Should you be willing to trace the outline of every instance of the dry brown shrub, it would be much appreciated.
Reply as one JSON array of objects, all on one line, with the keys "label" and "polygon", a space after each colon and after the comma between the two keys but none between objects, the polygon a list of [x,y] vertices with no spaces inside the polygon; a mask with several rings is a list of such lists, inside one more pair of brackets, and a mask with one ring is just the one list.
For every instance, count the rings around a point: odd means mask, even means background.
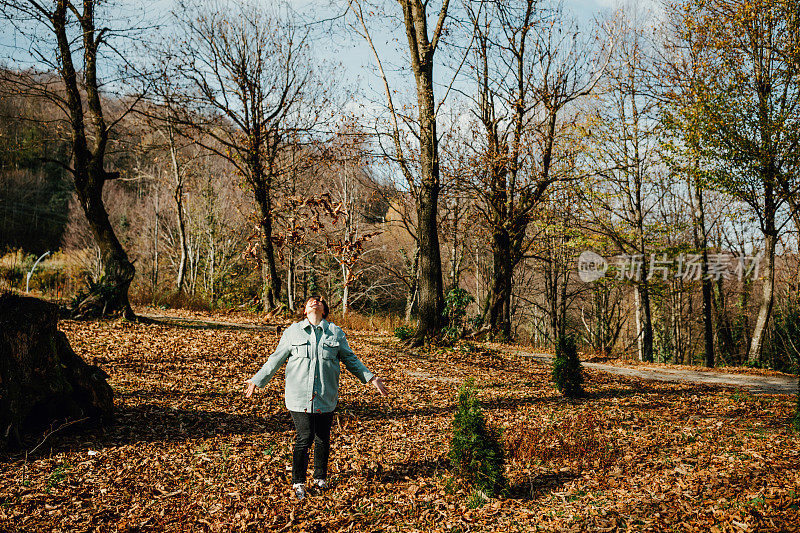
[{"label": "dry brown shrub", "polygon": [[613,461],[617,451],[613,442],[604,437],[603,427],[599,419],[592,412],[581,412],[550,423],[543,424],[528,420],[520,422],[506,430],[504,434],[504,444],[511,460],[527,464],[561,462],[579,463],[603,469]]},{"label": "dry brown shrub", "polygon": [[364,315],[351,310],[344,316],[336,314],[332,308],[328,320],[332,322],[346,330],[363,331],[374,331],[389,332],[393,333],[396,327],[404,324],[404,318],[390,314],[382,315]]},{"label": "dry brown shrub", "polygon": [[212,310],[213,306],[204,296],[197,294],[193,295],[185,292],[167,291],[160,291],[152,292],[146,289],[141,289],[136,290],[132,289],[129,297],[132,304],[145,305],[174,309],[183,309],[191,311],[203,311],[207,312]]}]

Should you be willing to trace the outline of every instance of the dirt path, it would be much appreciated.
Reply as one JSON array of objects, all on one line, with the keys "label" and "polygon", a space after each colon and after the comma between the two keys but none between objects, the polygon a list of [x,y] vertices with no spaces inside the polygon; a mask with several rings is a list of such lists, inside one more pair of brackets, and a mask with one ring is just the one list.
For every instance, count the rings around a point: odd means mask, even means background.
[{"label": "dirt path", "polygon": [[[763,376],[725,373],[716,371],[695,371],[691,370],[644,367],[624,367],[598,363],[582,362],[583,366],[590,369],[607,372],[612,374],[649,380],[675,382],[687,381],[736,388],[744,388],[754,394],[793,394],[797,392],[798,382],[797,378],[781,376]],[[553,356],[543,353],[529,352],[516,349],[506,349],[505,352],[532,358],[545,364],[550,364]]]}]

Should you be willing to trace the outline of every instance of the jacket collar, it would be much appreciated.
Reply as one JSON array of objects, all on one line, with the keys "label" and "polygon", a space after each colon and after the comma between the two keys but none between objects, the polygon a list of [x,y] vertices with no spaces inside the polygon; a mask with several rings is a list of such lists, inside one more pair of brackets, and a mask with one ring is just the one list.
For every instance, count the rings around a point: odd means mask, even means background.
[{"label": "jacket collar", "polygon": [[[330,333],[329,323],[326,319],[322,319],[319,324],[322,329],[324,333]],[[310,326],[312,325],[308,319],[304,318],[300,323],[300,327],[305,330],[310,332]]]}]

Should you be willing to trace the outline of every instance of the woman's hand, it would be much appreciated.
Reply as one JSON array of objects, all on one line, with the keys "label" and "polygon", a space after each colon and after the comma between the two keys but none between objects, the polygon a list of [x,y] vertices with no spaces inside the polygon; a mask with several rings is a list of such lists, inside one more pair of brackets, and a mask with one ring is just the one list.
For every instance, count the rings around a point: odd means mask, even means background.
[{"label": "woman's hand", "polygon": [[246,387],[244,393],[247,398],[251,397],[251,396],[255,389],[256,385],[253,383],[249,381],[245,381]]},{"label": "woman's hand", "polygon": [[388,392],[384,385],[383,381],[380,377],[374,376],[370,381],[376,388],[382,396],[388,396]]}]

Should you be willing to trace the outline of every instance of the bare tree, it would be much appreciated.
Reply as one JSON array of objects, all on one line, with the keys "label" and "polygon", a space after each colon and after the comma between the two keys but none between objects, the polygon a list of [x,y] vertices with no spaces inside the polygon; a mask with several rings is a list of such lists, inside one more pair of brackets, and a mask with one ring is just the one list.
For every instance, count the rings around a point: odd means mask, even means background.
[{"label": "bare tree", "polygon": [[160,105],[141,106],[136,112],[144,118],[147,134],[143,136],[140,148],[147,152],[152,152],[155,158],[150,177],[159,182],[159,186],[166,189],[174,207],[176,239],[175,246],[178,253],[176,272],[175,292],[180,293],[184,291],[189,257],[185,200],[189,178],[197,159],[209,153],[196,144],[187,133],[181,134],[178,130],[180,112],[175,110],[176,100],[174,95],[169,94],[170,89],[163,78],[157,78],[153,93],[159,97]]},{"label": "bare tree", "polygon": [[653,329],[651,312],[648,251],[652,250],[652,235],[649,219],[660,198],[654,174],[660,171],[657,149],[658,145],[659,125],[656,119],[658,101],[650,90],[653,85],[652,50],[641,13],[624,14],[620,11],[616,15],[612,31],[619,31],[614,53],[607,70],[607,75],[600,90],[594,120],[591,126],[594,148],[590,150],[589,165],[601,180],[586,182],[584,189],[587,210],[592,212],[597,231],[609,237],[626,257],[622,267],[636,288],[633,293],[636,312],[636,333],[638,356],[641,361],[653,361]]},{"label": "bare tree", "polygon": [[376,187],[371,186],[365,155],[364,136],[357,133],[339,136],[340,142],[331,149],[333,182],[332,195],[339,208],[338,227],[326,237],[326,247],[340,266],[342,278],[342,315],[346,315],[350,304],[350,292],[354,284],[364,273],[361,267],[363,255],[368,251],[367,247],[371,239],[381,232],[370,225],[376,219],[369,211],[371,205],[370,198]]},{"label": "bare tree", "polygon": [[480,201],[476,205],[491,233],[492,271],[490,292],[482,313],[491,331],[507,338],[511,335],[511,300],[513,272],[531,244],[527,231],[533,212],[551,184],[570,176],[563,162],[571,158],[575,145],[569,140],[575,113],[570,113],[570,105],[590,92],[595,85],[603,68],[602,53],[590,57],[585,43],[578,39],[581,32],[577,27],[562,28],[568,21],[561,10],[538,0],[510,3],[497,0],[479,4],[483,11],[469,7],[468,11],[475,33],[475,60],[471,67],[478,90],[473,100],[474,112],[480,124],[476,142],[474,188]]},{"label": "bare tree", "polygon": [[103,187],[106,181],[117,178],[120,174],[108,170],[106,158],[111,131],[131,108],[119,112],[113,120],[108,120],[102,81],[99,72],[110,67],[97,65],[104,58],[103,49],[112,53],[120,51],[110,41],[121,33],[105,25],[105,21],[96,14],[102,3],[96,0],[84,0],[80,3],[64,0],[46,4],[31,0],[0,2],[2,17],[13,26],[17,35],[28,39],[31,57],[38,67],[57,73],[57,78],[47,74],[32,78],[12,78],[18,80],[36,80],[16,88],[34,97],[43,98],[54,103],[64,114],[71,145],[71,161],[56,161],[72,175],[79,201],[101,255],[103,275],[74,311],[82,317],[120,312],[130,319],[134,317],[127,294],[136,271],[112,226],[102,198]]},{"label": "bare tree", "polygon": [[702,138],[701,113],[701,103],[698,93],[698,84],[702,83],[702,79],[714,75],[708,69],[701,36],[687,30],[678,12],[672,11],[664,36],[663,56],[659,61],[661,80],[665,85],[665,103],[662,107],[666,134],[664,151],[666,160],[671,170],[685,180],[689,191],[688,204],[692,219],[692,235],[695,248],[701,252],[702,313],[704,329],[705,363],[707,367],[715,367],[714,326],[712,315],[713,282],[708,273],[708,252],[709,246],[708,225],[706,221],[706,193],[709,167]]},{"label": "bare tree", "polygon": [[222,1],[211,3],[181,3],[182,13],[189,12],[189,6],[198,15],[182,22],[184,43],[179,50],[179,67],[176,75],[185,91],[186,103],[192,110],[184,116],[184,122],[193,126],[199,134],[195,141],[231,163],[246,181],[253,193],[259,217],[264,310],[274,309],[280,301],[281,285],[273,240],[273,218],[274,196],[287,170],[281,163],[280,153],[292,135],[296,138],[310,131],[317,124],[328,101],[327,93],[316,79],[306,37],[288,18],[268,13],[254,6]]},{"label": "bare tree", "polygon": [[[355,0],[352,4],[360,27],[359,31],[367,41],[374,53],[383,82],[391,121],[391,135],[394,152],[392,159],[397,162],[410,188],[415,192],[417,217],[417,242],[419,249],[418,315],[419,319],[418,328],[413,340],[413,344],[421,344],[425,338],[437,334],[443,322],[444,302],[442,268],[438,227],[438,207],[441,185],[437,125],[438,106],[435,98],[434,81],[434,57],[442,37],[449,6],[449,0],[443,0],[438,10],[430,9],[435,15],[429,20],[429,2],[420,0],[398,0],[407,39],[410,64],[415,81],[417,101],[414,136],[418,139],[418,161],[412,161],[409,151],[403,144],[399,114],[395,107],[389,83],[380,58],[372,40],[363,11],[363,2]],[[418,176],[414,175],[414,167],[418,168]],[[411,121],[406,119],[405,124],[411,126]],[[436,24],[429,25],[434,19]]]},{"label": "bare tree", "polygon": [[388,207],[385,217],[385,225],[388,230],[386,235],[390,235],[392,247],[397,249],[398,261],[382,261],[376,265],[385,271],[396,280],[405,288],[405,305],[404,318],[407,324],[413,319],[418,297],[419,265],[419,248],[416,227],[416,201],[413,194],[402,191],[398,191],[392,187],[386,187],[383,198]]},{"label": "bare tree", "polygon": [[188,258],[188,250],[186,234],[186,225],[184,207],[185,184],[189,165],[182,162],[179,153],[179,148],[176,136],[175,127],[172,121],[167,120],[165,136],[169,150],[171,166],[172,186],[172,198],[174,202],[180,255],[176,280],[176,292],[183,292]]}]

